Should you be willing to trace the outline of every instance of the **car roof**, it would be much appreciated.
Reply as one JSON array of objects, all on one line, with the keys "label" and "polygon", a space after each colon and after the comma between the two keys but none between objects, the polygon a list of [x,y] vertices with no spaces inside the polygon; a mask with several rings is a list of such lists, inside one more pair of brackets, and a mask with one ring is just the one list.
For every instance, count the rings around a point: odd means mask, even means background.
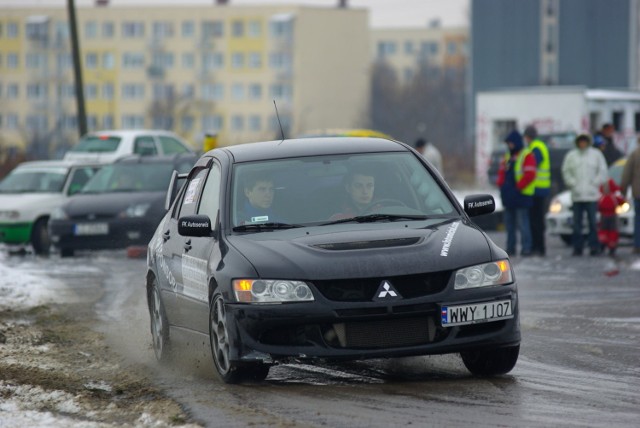
[{"label": "car roof", "polygon": [[407,146],[397,141],[378,138],[346,137],[329,137],[325,138],[307,138],[280,140],[227,146],[223,148],[233,157],[235,162],[245,162],[261,160],[279,159],[306,156],[360,153],[395,152],[409,151]]},{"label": "car roof", "polygon": [[95,166],[95,163],[85,163],[76,161],[66,160],[40,160],[36,161],[29,161],[23,162],[16,166],[16,168],[70,168],[76,166],[80,167],[85,166]]},{"label": "car roof", "polygon": [[199,156],[197,154],[189,152],[184,152],[171,155],[150,155],[146,156],[137,154],[127,155],[118,159],[113,163],[117,164],[124,163],[128,164],[135,163],[139,164],[142,163],[148,164],[149,163],[173,163],[185,160],[190,160],[195,163]]},{"label": "car roof", "polygon": [[163,135],[175,137],[178,135],[173,132],[164,130],[154,129],[144,129],[126,130],[121,129],[117,130],[106,130],[94,131],[85,135],[111,135],[123,137],[130,136],[135,136],[143,134],[146,135],[150,134],[157,135]]}]

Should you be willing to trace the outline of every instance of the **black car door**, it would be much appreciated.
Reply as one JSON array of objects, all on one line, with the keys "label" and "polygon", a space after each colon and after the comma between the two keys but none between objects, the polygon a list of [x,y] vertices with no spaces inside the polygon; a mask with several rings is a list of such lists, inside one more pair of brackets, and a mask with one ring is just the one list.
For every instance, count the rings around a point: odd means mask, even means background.
[{"label": "black car door", "polygon": [[[177,236],[180,245],[174,246],[175,250],[180,252],[179,257],[180,262],[181,278],[180,284],[177,289],[177,300],[178,312],[176,321],[178,325],[208,334],[208,289],[209,255],[215,244],[214,236],[204,237]],[[215,200],[215,213],[211,219],[212,225],[216,219],[219,196],[220,178],[220,169],[215,162],[211,168],[203,167],[197,168],[190,174],[181,203],[178,219],[184,216],[199,214],[201,204],[203,213],[211,215],[212,200]]]}]

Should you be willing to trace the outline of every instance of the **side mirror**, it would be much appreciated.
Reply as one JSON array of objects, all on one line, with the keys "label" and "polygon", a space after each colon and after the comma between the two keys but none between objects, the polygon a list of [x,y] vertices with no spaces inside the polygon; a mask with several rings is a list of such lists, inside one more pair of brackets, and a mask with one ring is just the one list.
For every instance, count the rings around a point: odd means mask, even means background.
[{"label": "side mirror", "polygon": [[470,195],[465,197],[464,202],[464,211],[471,217],[493,213],[495,210],[495,202],[493,196],[486,194],[477,194],[475,195]]},{"label": "side mirror", "polygon": [[178,232],[180,236],[203,237],[211,236],[212,231],[210,218],[206,215],[191,215],[178,218]]}]

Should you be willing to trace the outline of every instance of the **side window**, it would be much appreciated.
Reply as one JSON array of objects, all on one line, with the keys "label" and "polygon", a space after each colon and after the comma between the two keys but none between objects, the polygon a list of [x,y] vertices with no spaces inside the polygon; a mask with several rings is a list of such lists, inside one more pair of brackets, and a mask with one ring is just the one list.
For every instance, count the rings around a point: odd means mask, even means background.
[{"label": "side window", "polygon": [[84,167],[76,169],[72,172],[72,175],[69,186],[67,191],[68,195],[72,195],[80,191],[91,177],[94,175],[98,168],[88,167]]},{"label": "side window", "polygon": [[207,171],[206,167],[194,172],[185,185],[187,187],[183,193],[178,218],[189,215],[195,215],[200,193],[203,186]]},{"label": "side window", "polygon": [[156,155],[157,151],[154,139],[152,136],[140,136],[135,139],[134,144],[134,153],[142,155]]},{"label": "side window", "polygon": [[200,204],[198,211],[198,214],[208,215],[212,222],[215,222],[220,205],[220,194],[221,174],[219,165],[215,163],[212,166],[203,191]]},{"label": "side window", "polygon": [[162,148],[163,153],[166,154],[183,153],[189,151],[181,142],[174,138],[166,136],[159,136],[160,144]]}]

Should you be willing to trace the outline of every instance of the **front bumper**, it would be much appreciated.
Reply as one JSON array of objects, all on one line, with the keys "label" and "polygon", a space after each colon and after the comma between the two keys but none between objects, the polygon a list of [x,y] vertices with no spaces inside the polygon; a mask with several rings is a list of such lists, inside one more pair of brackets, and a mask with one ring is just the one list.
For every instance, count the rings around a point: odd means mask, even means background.
[{"label": "front bumper", "polygon": [[157,225],[144,218],[109,218],[111,219],[85,220],[53,220],[49,222],[49,231],[53,245],[59,249],[85,250],[114,249],[125,248],[132,245],[147,245],[153,234]]},{"label": "front bumper", "polygon": [[8,244],[25,244],[29,242],[31,238],[33,223],[29,222],[23,223],[0,223],[0,242]]},{"label": "front bumper", "polygon": [[[547,214],[546,219],[546,229],[548,234],[553,236],[572,235],[573,231],[573,213],[569,211],[556,214]],[[620,236],[627,237],[632,237],[633,235],[634,214],[626,213],[618,216],[618,229]],[[588,222],[585,216],[583,220],[583,234],[588,234]],[[597,216],[599,220],[599,213]]]},{"label": "front bumper", "polygon": [[[227,316],[231,326],[232,360],[243,362],[259,361],[266,362],[312,359],[332,359],[339,360],[377,358],[453,353],[486,347],[510,346],[520,344],[519,314],[516,285],[507,286],[493,287],[489,290],[469,290],[465,299],[433,301],[435,296],[402,300],[384,304],[369,302],[350,303],[329,301],[321,297],[314,302],[276,305],[227,304]],[[443,327],[441,323],[441,305],[458,305],[510,299],[513,309],[513,318],[460,326]]]}]

